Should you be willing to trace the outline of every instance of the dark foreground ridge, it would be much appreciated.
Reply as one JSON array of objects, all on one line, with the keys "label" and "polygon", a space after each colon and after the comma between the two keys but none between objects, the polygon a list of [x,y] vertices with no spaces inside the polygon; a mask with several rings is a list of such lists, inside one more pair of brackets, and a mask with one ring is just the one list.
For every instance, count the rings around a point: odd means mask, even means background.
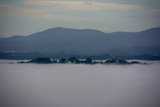
[{"label": "dark foreground ridge", "polygon": [[40,58],[36,58],[26,62],[22,61],[18,62],[19,63],[31,63],[44,64],[48,64],[57,63],[64,64],[68,63],[77,64],[141,64],[141,62],[136,61],[132,61],[130,62],[125,60],[119,59],[115,59],[99,60],[93,60],[92,58],[80,59],[79,59],[75,57],[66,58],[62,58],[55,60],[55,59],[53,60],[49,58],[39,57]]}]

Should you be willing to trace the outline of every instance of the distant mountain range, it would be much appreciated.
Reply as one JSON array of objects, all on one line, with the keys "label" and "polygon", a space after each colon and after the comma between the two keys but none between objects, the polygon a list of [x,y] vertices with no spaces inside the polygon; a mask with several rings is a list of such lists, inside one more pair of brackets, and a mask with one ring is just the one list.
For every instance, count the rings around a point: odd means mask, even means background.
[{"label": "distant mountain range", "polygon": [[97,30],[89,29],[75,29],[58,27],[56,28],[50,29],[40,32],[35,33],[27,36],[22,36],[18,35],[7,38],[1,38],[0,41],[0,52],[2,53],[6,52],[19,53],[37,53],[45,55],[58,55],[62,54],[79,55],[100,55],[108,53],[110,55],[122,55],[131,56],[147,54],[154,55],[160,55],[160,27],[154,28],[140,32],[123,32],[105,33]]}]

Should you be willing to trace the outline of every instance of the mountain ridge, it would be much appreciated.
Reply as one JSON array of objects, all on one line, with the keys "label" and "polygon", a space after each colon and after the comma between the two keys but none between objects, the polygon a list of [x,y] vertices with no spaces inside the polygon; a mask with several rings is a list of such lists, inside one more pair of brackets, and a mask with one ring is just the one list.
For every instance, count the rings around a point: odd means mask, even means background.
[{"label": "mountain ridge", "polygon": [[[131,50],[135,53],[139,51],[131,47],[136,47],[138,46],[145,47],[144,51],[145,49],[146,51],[146,47],[148,47],[160,46],[160,27],[158,27],[139,32],[121,32],[105,33],[97,30],[91,29],[77,29],[69,28],[57,27],[55,28],[49,29],[39,32],[26,36],[24,36],[18,35],[7,38],[0,38],[0,51],[3,52],[7,51],[22,52],[36,52],[48,54],[53,54],[62,52],[76,54],[90,54],[97,53],[101,54],[110,52],[111,54],[113,49],[115,54],[115,52],[116,48],[119,52],[119,50],[128,49],[124,51],[126,55],[127,54],[126,52],[130,53]],[[158,51],[157,47],[154,49]],[[152,52],[148,53],[152,55]],[[119,53],[123,53],[123,50],[122,52]]]},{"label": "mountain ridge", "polygon": [[25,35],[15,35],[8,37],[4,37],[0,38],[1,39],[7,38],[18,37],[25,37],[33,35],[39,33],[52,30],[57,30],[55,29],[62,30],[78,30],[76,31],[87,30],[96,31],[107,34],[111,34],[122,33],[135,33],[133,34],[138,33],[139,33],[151,31],[156,30],[154,31],[159,31],[160,29],[160,27],[156,27],[152,28],[137,32],[129,32],[121,31],[113,32],[109,32],[109,33],[94,29],[87,29],[89,28],[85,29],[80,29],[72,28],[58,27],[54,27],[56,28],[51,28],[44,30],[33,33],[29,35],[23,36]]}]

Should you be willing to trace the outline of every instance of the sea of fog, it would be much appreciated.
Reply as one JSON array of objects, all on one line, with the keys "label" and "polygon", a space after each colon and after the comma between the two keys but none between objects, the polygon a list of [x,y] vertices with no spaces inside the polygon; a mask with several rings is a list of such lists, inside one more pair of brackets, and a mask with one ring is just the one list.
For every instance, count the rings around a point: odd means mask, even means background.
[{"label": "sea of fog", "polygon": [[8,61],[0,60],[0,107],[160,107],[160,62],[154,62],[147,64],[123,65],[104,65],[96,64],[98,65],[72,64],[19,64],[14,61]]}]

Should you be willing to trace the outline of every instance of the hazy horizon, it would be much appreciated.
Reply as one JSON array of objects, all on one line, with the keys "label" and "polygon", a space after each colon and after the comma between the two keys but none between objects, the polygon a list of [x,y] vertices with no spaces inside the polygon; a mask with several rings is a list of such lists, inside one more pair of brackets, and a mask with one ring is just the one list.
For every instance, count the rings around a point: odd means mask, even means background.
[{"label": "hazy horizon", "polygon": [[160,27],[160,16],[159,12],[160,8],[160,4],[159,0],[140,0],[142,1],[136,0],[132,1],[128,0],[11,0],[13,1],[7,0],[0,0],[0,19],[1,17],[0,24],[0,37],[6,37],[14,35],[29,35],[34,33],[37,31],[42,31],[49,28],[62,27],[68,28],[83,29],[94,29],[99,30],[105,32],[115,32],[119,31],[130,32],[137,32],[156,27]]}]

